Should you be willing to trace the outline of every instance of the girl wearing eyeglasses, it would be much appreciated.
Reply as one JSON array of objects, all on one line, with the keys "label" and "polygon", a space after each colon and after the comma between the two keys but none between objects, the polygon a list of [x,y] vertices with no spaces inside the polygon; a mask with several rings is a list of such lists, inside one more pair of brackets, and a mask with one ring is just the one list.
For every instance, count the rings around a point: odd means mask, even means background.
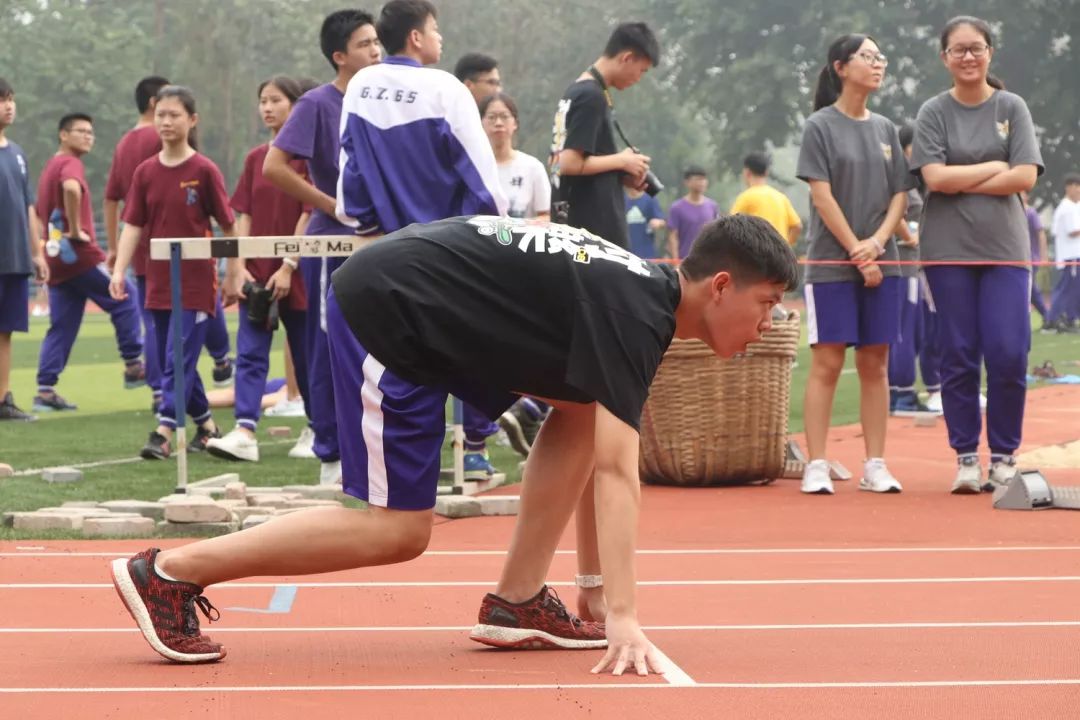
[{"label": "girl wearing eyeglasses", "polygon": [[806,121],[796,175],[810,185],[811,207],[808,259],[833,263],[807,265],[805,291],[812,360],[803,406],[809,458],[800,489],[807,494],[833,494],[833,487],[826,458],[826,444],[833,400],[848,346],[854,346],[860,386],[860,413],[866,456],[860,489],[880,493],[899,493],[902,487],[883,462],[889,403],[887,368],[889,346],[899,335],[902,285],[897,265],[879,265],[878,260],[896,261],[898,255],[893,233],[905,214],[907,190],[913,185],[894,123],[867,109],[869,95],[881,87],[887,62],[874,39],[864,34],[846,34],[829,47],[828,60],[819,77],[812,114]]},{"label": "girl wearing eyeglasses", "polygon": [[[948,22],[940,36],[941,57],[953,80],[952,88],[928,100],[918,112],[911,170],[921,175],[929,191],[924,212],[921,240],[924,261],[958,263],[927,266],[926,273],[937,308],[942,359],[942,398],[950,445],[958,455],[958,472],[952,487],[953,494],[976,494],[997,484],[1006,484],[1016,473],[1014,454],[1020,444],[1026,391],[1026,368],[1030,342],[1030,253],[1025,212],[1019,193],[1030,190],[1044,168],[1030,113],[1023,99],[1005,89],[989,72],[994,42],[987,22],[963,15]],[[978,456],[982,419],[979,405],[980,365],[985,362],[987,374],[987,423],[991,468],[985,487]],[[1015,265],[969,264],[981,261],[1016,261]]]},{"label": "girl wearing eyeglasses", "polygon": [[545,167],[537,158],[514,149],[513,139],[518,127],[518,111],[515,101],[505,93],[497,92],[480,100],[479,107],[484,129],[492,146],[498,166],[500,185],[509,202],[508,213],[509,217],[547,219],[550,211],[551,188]]}]

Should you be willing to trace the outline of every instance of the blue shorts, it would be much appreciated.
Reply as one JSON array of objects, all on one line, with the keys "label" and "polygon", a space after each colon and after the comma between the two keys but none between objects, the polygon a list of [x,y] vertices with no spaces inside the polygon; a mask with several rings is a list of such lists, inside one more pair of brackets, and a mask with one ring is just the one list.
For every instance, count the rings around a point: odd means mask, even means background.
[{"label": "blue shorts", "polygon": [[29,310],[29,276],[13,274],[0,274],[0,333],[23,332],[28,332]]},{"label": "blue shorts", "polygon": [[894,276],[885,278],[877,288],[867,288],[862,283],[848,282],[830,282],[805,285],[805,294],[809,344],[841,344],[847,346],[889,345],[898,341],[900,337],[901,304],[903,299],[904,278]]},{"label": "blue shorts", "polygon": [[445,419],[446,391],[414,384],[396,376],[363,348],[346,321],[331,290],[326,299],[326,329],[329,345],[344,492],[375,506],[399,510],[427,510],[435,505],[440,468],[441,450],[446,432]]}]

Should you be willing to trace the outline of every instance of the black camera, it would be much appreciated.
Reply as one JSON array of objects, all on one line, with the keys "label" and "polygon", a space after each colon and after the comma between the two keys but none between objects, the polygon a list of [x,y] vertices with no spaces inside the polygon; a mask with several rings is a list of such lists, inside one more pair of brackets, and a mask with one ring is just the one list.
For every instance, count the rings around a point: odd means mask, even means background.
[{"label": "black camera", "polygon": [[252,324],[270,331],[276,330],[279,322],[279,312],[278,301],[273,298],[273,291],[260,284],[248,281],[243,285],[243,292],[246,297],[248,319]]},{"label": "black camera", "polygon": [[654,197],[666,188],[656,175],[651,170],[647,170],[645,177],[645,182],[644,191],[649,195]]}]

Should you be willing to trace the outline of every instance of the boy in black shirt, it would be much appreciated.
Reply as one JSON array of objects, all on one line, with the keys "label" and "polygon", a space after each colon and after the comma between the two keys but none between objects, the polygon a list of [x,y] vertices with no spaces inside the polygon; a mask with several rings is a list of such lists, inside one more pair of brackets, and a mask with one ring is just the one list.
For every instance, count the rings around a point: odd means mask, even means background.
[{"label": "boy in black shirt", "polygon": [[[796,280],[796,260],[788,244],[762,219],[737,214],[708,225],[680,268],[649,264],[584,230],[544,222],[480,216],[411,225],[354,254],[334,275],[326,313],[346,492],[369,503],[368,510],[328,507],[288,515],[252,529],[161,552],[154,549],[112,563],[114,583],[147,640],[161,655],[179,662],[207,662],[223,658],[225,649],[199,632],[194,605],[213,613],[201,586],[244,577],[319,573],[405,561],[423,553],[429,540],[444,433],[443,410],[448,392],[497,417],[522,393],[546,399],[553,407],[528,458],[517,526],[496,593],[484,598],[472,639],[501,647],[609,648],[593,672],[662,669],[636,618],[634,558],[639,501],[638,424],[652,379],[672,337],[699,338],[725,358],[741,351],[770,327],[771,310]],[[571,614],[544,584],[557,543],[590,476],[595,478],[598,537],[608,611],[605,624],[583,621]]]},{"label": "boy in black shirt", "polygon": [[648,69],[658,64],[660,52],[657,40],[646,23],[622,23],[614,30],[601,57],[569,87],[559,102],[555,118],[549,171],[554,191],[553,219],[563,221],[557,214],[560,201],[568,204],[567,224],[583,228],[625,249],[629,244],[623,186],[644,189],[650,158],[629,147],[619,153],[615,141],[613,105],[610,89],[624,90],[637,83]]}]

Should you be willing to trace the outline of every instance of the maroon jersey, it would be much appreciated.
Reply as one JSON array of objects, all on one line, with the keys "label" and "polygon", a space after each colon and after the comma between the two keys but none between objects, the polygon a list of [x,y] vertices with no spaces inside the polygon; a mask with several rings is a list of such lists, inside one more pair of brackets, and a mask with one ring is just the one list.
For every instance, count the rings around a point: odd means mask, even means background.
[{"label": "maroon jersey", "polygon": [[[155,127],[149,125],[131,129],[123,135],[115,149],[106,184],[105,199],[120,202],[126,199],[136,169],[143,161],[156,155],[163,147]],[[145,276],[147,257],[144,247],[141,243],[132,260],[132,269],[137,276]]]},{"label": "maroon jersey", "polygon": [[[231,209],[251,217],[250,235],[255,236],[275,236],[294,235],[300,215],[306,210],[302,204],[277,188],[265,179],[262,171],[263,163],[270,145],[261,144],[249,152],[245,160],[243,170],[231,199]],[[264,284],[282,265],[281,258],[263,258],[246,260],[246,268],[258,283]],[[282,299],[283,307],[295,310],[307,310],[306,293],[300,273],[293,273],[289,295]],[[307,162],[295,158],[289,165],[308,181]]]},{"label": "maroon jersey", "polygon": [[[197,153],[175,167],[165,166],[156,156],[145,161],[137,167],[125,204],[123,218],[125,223],[142,228],[140,244],[148,247],[150,239],[176,237],[205,237],[211,234],[211,217],[223,228],[233,225],[234,217],[229,205],[222,174],[215,164],[203,155]],[[184,309],[214,314],[217,285],[216,260],[184,260],[182,264],[182,304]],[[152,309],[171,309],[169,260],[149,260],[146,274],[147,294],[146,307]]]},{"label": "maroon jersey", "polygon": [[[85,175],[84,165],[79,157],[67,154],[57,154],[50,159],[43,170],[39,180],[36,210],[48,239],[50,221],[60,235],[69,239],[75,254],[74,263],[64,262],[63,254],[53,257],[45,253],[50,272],[49,285],[58,285],[89,270],[104,262],[107,257],[96,241],[93,222],[92,201]],[[70,179],[77,180],[82,191],[80,203],[79,226],[90,238],[90,242],[82,242],[70,234],[71,225],[64,209],[63,196],[63,183]],[[54,211],[58,211],[58,216],[54,217]]]}]

